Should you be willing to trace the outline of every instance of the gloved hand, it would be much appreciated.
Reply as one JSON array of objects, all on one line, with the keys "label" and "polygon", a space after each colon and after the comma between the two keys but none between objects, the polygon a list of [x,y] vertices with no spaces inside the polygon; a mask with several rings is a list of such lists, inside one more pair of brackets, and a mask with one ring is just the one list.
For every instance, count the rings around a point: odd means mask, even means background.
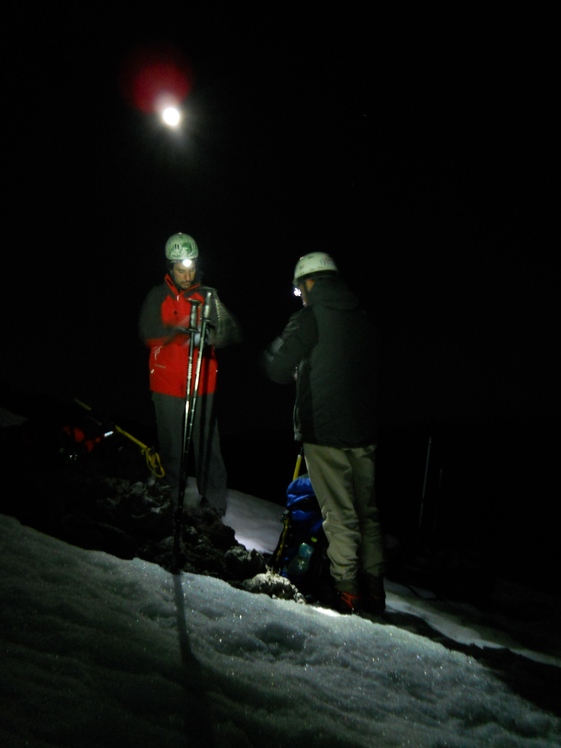
[{"label": "gloved hand", "polygon": [[[204,346],[212,344],[213,325],[207,323],[206,328]],[[195,347],[200,347],[201,341],[201,334],[200,330],[193,334],[193,342]],[[188,336],[191,334],[189,329],[184,327],[175,327],[175,334],[179,334]]]},{"label": "gloved hand", "polygon": [[200,348],[210,344],[210,340],[211,330],[207,325],[205,333],[205,338],[201,346],[201,332],[199,331],[193,334],[193,342],[195,347]]},{"label": "gloved hand", "polygon": [[272,341],[264,350],[262,353],[262,358],[265,362],[270,363],[278,352],[283,344],[283,339],[279,336]]}]

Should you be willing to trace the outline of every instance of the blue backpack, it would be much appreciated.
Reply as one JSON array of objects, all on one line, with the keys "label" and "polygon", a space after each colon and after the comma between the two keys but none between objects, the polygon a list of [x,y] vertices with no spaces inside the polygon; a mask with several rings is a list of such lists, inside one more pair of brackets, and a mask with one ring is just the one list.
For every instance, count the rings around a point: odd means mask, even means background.
[{"label": "blue backpack", "polygon": [[[292,481],[288,486],[286,492],[287,497],[286,508],[283,514],[283,528],[276,548],[271,558],[270,566],[275,571],[288,579],[305,595],[312,595],[322,580],[325,574],[329,574],[328,560],[325,552],[327,543],[323,528],[323,521],[319,504],[308,475],[303,474]],[[298,559],[299,551],[304,543],[302,550]]]}]

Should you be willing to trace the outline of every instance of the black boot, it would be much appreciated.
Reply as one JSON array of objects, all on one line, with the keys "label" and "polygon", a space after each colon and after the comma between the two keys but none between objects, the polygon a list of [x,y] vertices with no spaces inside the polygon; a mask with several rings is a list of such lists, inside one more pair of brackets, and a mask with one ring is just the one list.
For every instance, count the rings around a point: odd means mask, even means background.
[{"label": "black boot", "polygon": [[364,612],[374,615],[379,615],[385,611],[386,606],[386,602],[383,577],[365,573],[360,576],[360,585],[362,601],[362,608]]}]

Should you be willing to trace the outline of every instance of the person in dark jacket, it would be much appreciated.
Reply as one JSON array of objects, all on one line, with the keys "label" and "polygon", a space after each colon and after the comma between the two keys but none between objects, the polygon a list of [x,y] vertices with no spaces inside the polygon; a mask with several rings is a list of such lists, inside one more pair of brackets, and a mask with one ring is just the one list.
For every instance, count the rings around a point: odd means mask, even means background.
[{"label": "person in dark jacket", "polygon": [[[165,246],[167,269],[163,283],[152,288],[145,299],[140,312],[139,331],[141,338],[149,349],[149,383],[155,410],[159,450],[166,481],[171,487],[174,506],[178,507],[182,452],[186,444],[186,412],[193,421],[191,441],[195,457],[197,488],[203,505],[209,505],[223,517],[227,507],[227,473],[221,450],[215,407],[215,396],[218,369],[216,349],[241,341],[241,335],[238,323],[220,300],[215,289],[201,284],[198,266],[199,250],[195,241],[189,234],[177,233],[169,238]],[[200,341],[200,332],[193,332],[194,341],[191,371],[191,394],[190,405],[186,401],[189,370],[190,330],[201,330],[203,311],[208,320],[206,341]],[[194,397],[198,356],[203,351],[197,393]]]},{"label": "person in dark jacket", "polygon": [[296,382],[296,398],[294,410],[294,438],[302,443],[308,475],[321,508],[331,574],[335,590],[333,605],[342,612],[364,611],[378,615],[386,608],[383,576],[385,560],[383,538],[375,492],[375,460],[377,441],[376,395],[379,352],[378,334],[376,328],[340,275],[333,259],[323,252],[313,252],[300,258],[295,269],[293,284],[303,303],[303,308],[292,315],[281,335],[273,341],[263,353],[261,364],[267,377],[280,384]]}]

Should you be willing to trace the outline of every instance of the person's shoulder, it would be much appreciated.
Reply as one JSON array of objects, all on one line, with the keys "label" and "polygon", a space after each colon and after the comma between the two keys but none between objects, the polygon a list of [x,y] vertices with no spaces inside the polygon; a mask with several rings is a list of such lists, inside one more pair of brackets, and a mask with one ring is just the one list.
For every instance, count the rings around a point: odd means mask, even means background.
[{"label": "person's shoulder", "polygon": [[165,281],[161,281],[150,288],[147,293],[147,297],[159,295],[163,294],[169,290],[167,285]]},{"label": "person's shoulder", "polygon": [[316,324],[314,311],[312,306],[307,306],[293,312],[290,317],[287,324],[287,329],[294,330],[298,329],[303,330],[307,328],[308,326]]},{"label": "person's shoulder", "polygon": [[164,281],[152,286],[147,292],[144,298],[144,304],[150,304],[161,303],[168,295],[172,295],[171,289],[168,286],[165,281]]}]

